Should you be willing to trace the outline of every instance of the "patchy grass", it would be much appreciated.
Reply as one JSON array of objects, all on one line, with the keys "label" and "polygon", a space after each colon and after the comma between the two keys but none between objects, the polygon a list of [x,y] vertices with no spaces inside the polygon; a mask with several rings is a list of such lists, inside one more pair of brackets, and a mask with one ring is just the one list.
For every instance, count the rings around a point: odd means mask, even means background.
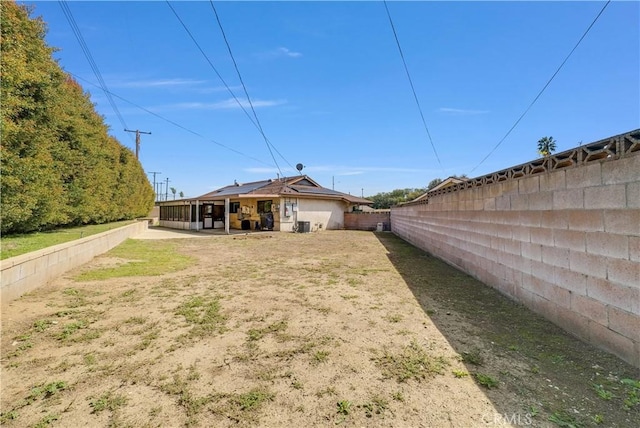
[{"label": "patchy grass", "polygon": [[128,402],[127,397],[121,394],[117,394],[112,391],[108,391],[100,396],[91,400],[89,404],[92,409],[92,413],[97,413],[101,412],[105,410],[114,411],[123,406]]},{"label": "patchy grass", "polygon": [[32,388],[29,395],[26,400],[27,403],[30,404],[41,399],[47,399],[68,388],[68,384],[64,381],[55,381]]},{"label": "patchy grass", "polygon": [[220,304],[218,298],[206,298],[199,296],[193,296],[188,299],[175,310],[175,314],[183,316],[186,322],[192,326],[190,333],[190,337],[201,337],[206,336],[214,332],[219,332],[223,331],[226,317],[220,313]]},{"label": "patchy grass", "polygon": [[100,233],[127,225],[136,222],[133,220],[96,225],[90,225],[57,229],[51,231],[28,233],[30,234],[3,235],[0,239],[0,244],[1,248],[0,259],[4,259],[35,251],[52,246]]},{"label": "patchy grass", "polygon": [[[531,415],[534,426],[640,426],[638,371],[570,336],[469,277],[390,235],[342,231],[313,234],[265,234],[170,241],[169,254],[184,254],[196,260],[187,271],[171,271],[159,277],[113,277],[100,282],[77,282],[67,275],[3,308],[2,365],[2,427],[99,425],[116,427],[151,426],[438,426],[471,426],[478,423],[478,415]],[[75,272],[98,270],[127,257],[128,265],[144,258],[130,252],[104,261],[98,258]],[[164,247],[158,242],[144,243],[156,252]],[[453,397],[466,397],[463,405]]]},{"label": "patchy grass", "polygon": [[116,257],[128,260],[128,262],[117,266],[94,268],[81,273],[75,279],[80,281],[105,280],[111,278],[141,276],[156,276],[185,269],[195,263],[195,258],[180,253],[178,244],[172,241],[138,240],[128,239],[123,243],[106,253],[105,256]]},{"label": "patchy grass", "polygon": [[443,357],[436,357],[429,355],[425,349],[419,345],[415,340],[414,340],[400,352],[396,353],[391,353],[386,349],[381,357],[374,358],[374,360],[381,368],[384,375],[388,378],[394,378],[399,382],[404,382],[410,379],[414,379],[420,381],[432,376],[443,373],[444,366],[448,365],[448,361]]}]

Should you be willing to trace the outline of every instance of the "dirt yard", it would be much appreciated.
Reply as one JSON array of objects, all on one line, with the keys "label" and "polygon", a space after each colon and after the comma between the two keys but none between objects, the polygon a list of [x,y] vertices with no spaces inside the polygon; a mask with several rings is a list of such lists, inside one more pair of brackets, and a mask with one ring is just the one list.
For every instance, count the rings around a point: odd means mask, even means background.
[{"label": "dirt yard", "polygon": [[[350,427],[482,427],[491,426],[640,427],[640,372],[615,358],[578,341],[480,283],[388,233],[327,231],[313,234],[253,234],[176,240],[178,253],[193,257],[191,267],[157,276],[136,276],[79,281],[93,271],[127,272],[128,258],[107,254],[2,308],[2,426],[119,427],[244,426],[285,427],[345,426]],[[153,250],[163,240],[143,243]]]}]

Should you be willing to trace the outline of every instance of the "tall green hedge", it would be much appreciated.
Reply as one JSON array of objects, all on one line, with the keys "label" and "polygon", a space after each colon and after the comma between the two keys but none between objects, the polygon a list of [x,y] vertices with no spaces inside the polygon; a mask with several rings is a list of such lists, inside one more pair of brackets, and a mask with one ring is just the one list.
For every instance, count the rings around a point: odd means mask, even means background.
[{"label": "tall green hedge", "polygon": [[1,35],[0,57],[1,165],[0,177],[1,219],[1,232],[7,234],[49,229],[60,226],[99,223],[146,216],[153,206],[153,190],[140,164],[131,151],[108,134],[108,127],[78,83],[62,70],[52,56],[54,50],[45,43],[45,24],[39,19],[30,19],[30,10],[13,2],[0,1]]}]

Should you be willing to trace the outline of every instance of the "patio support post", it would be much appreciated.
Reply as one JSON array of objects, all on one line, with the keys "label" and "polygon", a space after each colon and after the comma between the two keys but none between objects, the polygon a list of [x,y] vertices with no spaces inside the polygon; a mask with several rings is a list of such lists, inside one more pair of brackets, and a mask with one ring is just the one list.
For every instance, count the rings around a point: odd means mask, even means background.
[{"label": "patio support post", "polygon": [[196,200],[196,231],[199,231],[199,202],[200,201]]},{"label": "patio support post", "polygon": [[230,214],[229,212],[230,200],[229,198],[225,198],[225,204],[224,208],[225,216],[225,230],[226,234],[230,233],[229,228],[230,230],[229,220]]}]

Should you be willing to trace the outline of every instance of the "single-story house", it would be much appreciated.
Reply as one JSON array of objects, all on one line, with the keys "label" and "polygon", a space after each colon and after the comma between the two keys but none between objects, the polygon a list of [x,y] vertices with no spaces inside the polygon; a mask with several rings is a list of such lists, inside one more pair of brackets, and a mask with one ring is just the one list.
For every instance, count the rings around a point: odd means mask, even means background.
[{"label": "single-story house", "polygon": [[286,231],[312,231],[324,229],[344,229],[344,213],[364,205],[372,205],[372,201],[322,187],[307,175],[300,176],[272,179],[241,184],[235,183],[194,198],[158,202],[160,210],[159,225],[165,227],[191,230],[212,229],[263,230]]}]

